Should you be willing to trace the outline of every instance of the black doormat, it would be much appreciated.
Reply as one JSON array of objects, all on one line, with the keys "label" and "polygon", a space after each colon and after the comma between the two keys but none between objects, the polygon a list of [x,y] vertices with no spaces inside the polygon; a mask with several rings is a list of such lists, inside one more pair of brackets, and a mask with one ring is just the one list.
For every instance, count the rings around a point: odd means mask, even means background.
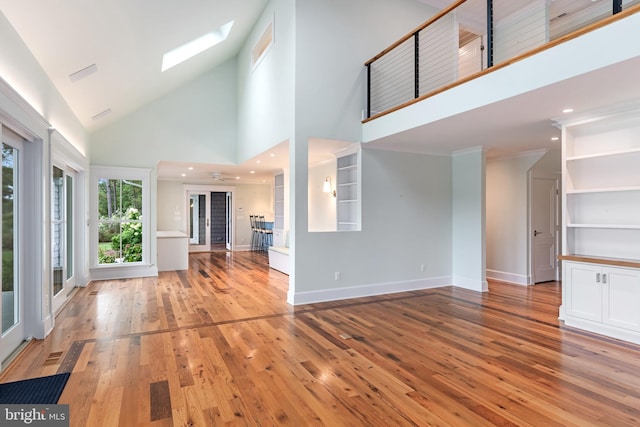
[{"label": "black doormat", "polygon": [[68,380],[70,373],[63,373],[50,376],[42,377],[0,384],[0,404],[56,404]]}]

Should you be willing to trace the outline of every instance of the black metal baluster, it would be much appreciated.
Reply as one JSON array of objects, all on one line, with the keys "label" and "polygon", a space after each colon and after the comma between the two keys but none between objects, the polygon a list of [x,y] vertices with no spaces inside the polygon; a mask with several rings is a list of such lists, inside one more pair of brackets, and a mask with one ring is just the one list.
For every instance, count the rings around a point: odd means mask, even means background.
[{"label": "black metal baluster", "polygon": [[622,10],[622,0],[613,0],[613,7],[612,5],[614,15],[621,12]]},{"label": "black metal baluster", "polygon": [[487,54],[487,68],[493,67],[493,0],[487,0],[487,40],[486,44]]},{"label": "black metal baluster", "polygon": [[371,62],[366,65],[367,78],[366,107],[366,117],[369,118],[371,117]]},{"label": "black metal baluster", "polygon": [[419,30],[414,35],[414,97],[417,98],[420,96],[420,89],[419,62]]}]

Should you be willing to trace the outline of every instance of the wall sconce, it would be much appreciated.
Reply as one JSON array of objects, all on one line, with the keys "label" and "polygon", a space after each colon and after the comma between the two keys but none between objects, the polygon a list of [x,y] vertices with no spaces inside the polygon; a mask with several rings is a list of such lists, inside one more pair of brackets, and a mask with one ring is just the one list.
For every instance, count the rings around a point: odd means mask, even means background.
[{"label": "wall sconce", "polygon": [[326,193],[330,193],[334,196],[332,197],[336,197],[336,191],[331,189],[331,179],[328,175],[325,179],[323,186],[323,192]]}]

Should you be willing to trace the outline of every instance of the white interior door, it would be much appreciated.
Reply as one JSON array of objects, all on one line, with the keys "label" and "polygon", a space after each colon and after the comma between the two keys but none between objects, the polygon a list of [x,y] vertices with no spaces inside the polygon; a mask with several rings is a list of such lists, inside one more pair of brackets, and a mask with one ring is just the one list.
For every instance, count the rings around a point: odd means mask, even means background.
[{"label": "white interior door", "polygon": [[74,201],[75,175],[73,171],[60,168],[54,165],[52,169],[52,270],[53,296],[53,307],[54,313],[58,311],[70,296],[70,292],[75,286],[75,270],[74,261],[75,257],[74,242]]},{"label": "white interior door", "polygon": [[189,252],[198,252],[210,250],[211,242],[210,223],[211,201],[210,192],[206,191],[188,191],[189,207],[189,235],[190,243]]},{"label": "white interior door", "polygon": [[532,194],[532,219],[531,223],[532,233],[532,258],[533,282],[536,283],[557,280],[558,276],[558,268],[557,257],[558,253],[557,242],[558,219],[557,215],[558,199],[558,178],[533,177],[531,182]]},{"label": "white interior door", "polygon": [[24,286],[22,278],[22,263],[24,258],[20,256],[22,236],[22,226],[21,222],[22,202],[21,186],[22,180],[21,156],[23,145],[22,139],[5,128],[0,127],[2,146],[2,173],[0,177],[0,181],[2,188],[2,202],[0,206],[1,223],[1,230],[0,237],[2,249],[2,261],[0,265],[0,269],[2,280],[2,291],[0,295],[0,316],[1,320],[0,337],[0,368],[5,359],[11,355],[26,338],[24,315]]}]

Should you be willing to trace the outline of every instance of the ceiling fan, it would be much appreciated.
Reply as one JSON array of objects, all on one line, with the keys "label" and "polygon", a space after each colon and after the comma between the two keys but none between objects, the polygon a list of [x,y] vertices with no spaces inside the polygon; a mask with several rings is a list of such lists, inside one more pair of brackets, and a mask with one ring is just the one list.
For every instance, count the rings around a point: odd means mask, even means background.
[{"label": "ceiling fan", "polygon": [[225,175],[224,175],[220,172],[212,172],[211,175],[213,181],[217,182],[221,182],[233,180],[235,178]]}]

